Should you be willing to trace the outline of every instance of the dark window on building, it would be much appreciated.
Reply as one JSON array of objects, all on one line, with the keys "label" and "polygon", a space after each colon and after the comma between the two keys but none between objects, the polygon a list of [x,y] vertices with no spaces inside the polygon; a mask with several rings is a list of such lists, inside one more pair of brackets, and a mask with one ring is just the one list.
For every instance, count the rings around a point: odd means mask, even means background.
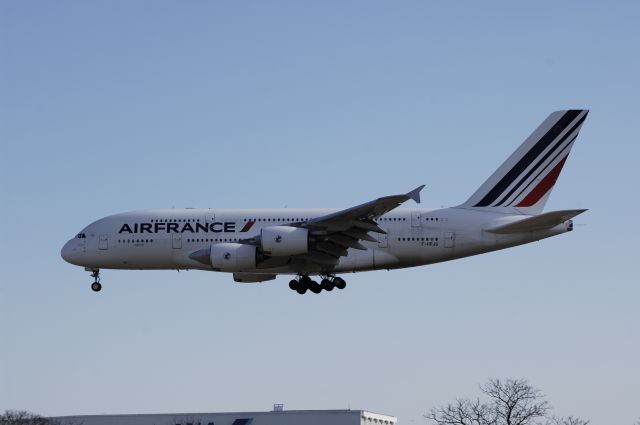
[{"label": "dark window on building", "polygon": [[232,425],[249,425],[252,421],[254,419],[250,418],[244,418],[240,419],[235,419]]}]

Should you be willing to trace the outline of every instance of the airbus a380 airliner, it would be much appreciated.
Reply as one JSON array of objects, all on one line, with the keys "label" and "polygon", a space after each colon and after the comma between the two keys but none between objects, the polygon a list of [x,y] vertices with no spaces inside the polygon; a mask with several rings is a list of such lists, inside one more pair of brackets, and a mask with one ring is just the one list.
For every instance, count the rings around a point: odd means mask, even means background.
[{"label": "airbus a380 airliner", "polygon": [[[343,289],[347,283],[339,274],[372,270],[405,268],[441,262],[511,247],[565,233],[573,229],[572,218],[587,210],[542,211],[587,115],[588,110],[566,110],[552,113],[467,201],[458,206],[440,209],[396,209],[410,198],[419,204],[421,186],[405,194],[384,197],[344,210],[314,209],[150,209],[117,214],[100,219],[89,225],[64,245],[60,254],[69,263],[84,267],[94,278],[91,289],[101,291],[100,269],[195,269],[233,273],[234,281],[250,283],[272,280],[279,274],[295,276],[288,286],[300,294]],[[313,279],[316,275],[321,279],[319,283]]]}]

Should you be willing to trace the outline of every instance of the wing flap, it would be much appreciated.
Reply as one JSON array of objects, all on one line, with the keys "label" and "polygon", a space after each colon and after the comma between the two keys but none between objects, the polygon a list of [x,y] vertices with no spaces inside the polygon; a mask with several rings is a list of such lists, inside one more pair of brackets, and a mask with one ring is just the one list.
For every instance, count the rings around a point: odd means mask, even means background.
[{"label": "wing flap", "polygon": [[367,232],[373,232],[382,234],[386,234],[386,231],[385,231],[378,226],[375,222],[371,221],[364,221],[356,220],[351,223],[351,227],[355,227],[356,228],[361,229]]},{"label": "wing flap", "polygon": [[376,239],[368,234],[367,232],[360,229],[352,228],[349,229],[342,232],[341,233],[350,237],[361,240],[372,242],[377,242],[377,239]]},{"label": "wing flap", "polygon": [[342,246],[346,248],[352,248],[360,250],[366,250],[367,248],[358,242],[357,239],[352,238],[352,237],[341,234],[332,234],[327,236],[327,240],[334,243]]}]

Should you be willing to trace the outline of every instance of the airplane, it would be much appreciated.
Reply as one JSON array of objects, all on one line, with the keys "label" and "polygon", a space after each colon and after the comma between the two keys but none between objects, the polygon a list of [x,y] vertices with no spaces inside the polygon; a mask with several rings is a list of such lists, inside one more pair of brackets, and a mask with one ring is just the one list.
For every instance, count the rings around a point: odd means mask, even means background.
[{"label": "airplane", "polygon": [[577,109],[552,112],[504,163],[463,203],[453,207],[437,209],[415,208],[396,208],[410,199],[420,204],[420,193],[424,185],[403,194],[382,197],[347,209],[150,209],[115,214],[100,219],[87,226],[62,247],[61,256],[66,262],[86,268],[94,279],[91,288],[96,292],[101,290],[100,269],[177,270],[194,269],[231,273],[235,282],[254,283],[272,280],[279,275],[292,275],[289,287],[300,294],[344,289],[347,281],[339,275],[356,272],[414,267],[452,260],[521,245],[573,231],[573,218],[587,210],[579,209],[542,212],[589,111]]}]

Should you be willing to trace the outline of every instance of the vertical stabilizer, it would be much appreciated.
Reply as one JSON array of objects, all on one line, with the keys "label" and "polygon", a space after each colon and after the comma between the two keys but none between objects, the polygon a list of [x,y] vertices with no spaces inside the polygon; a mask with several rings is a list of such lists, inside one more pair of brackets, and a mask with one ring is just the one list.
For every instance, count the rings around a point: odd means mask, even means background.
[{"label": "vertical stabilizer", "polygon": [[587,110],[566,110],[552,113],[524,142],[483,184],[461,207],[468,208],[486,208],[497,212],[530,214],[532,215],[541,213],[589,111]]}]

